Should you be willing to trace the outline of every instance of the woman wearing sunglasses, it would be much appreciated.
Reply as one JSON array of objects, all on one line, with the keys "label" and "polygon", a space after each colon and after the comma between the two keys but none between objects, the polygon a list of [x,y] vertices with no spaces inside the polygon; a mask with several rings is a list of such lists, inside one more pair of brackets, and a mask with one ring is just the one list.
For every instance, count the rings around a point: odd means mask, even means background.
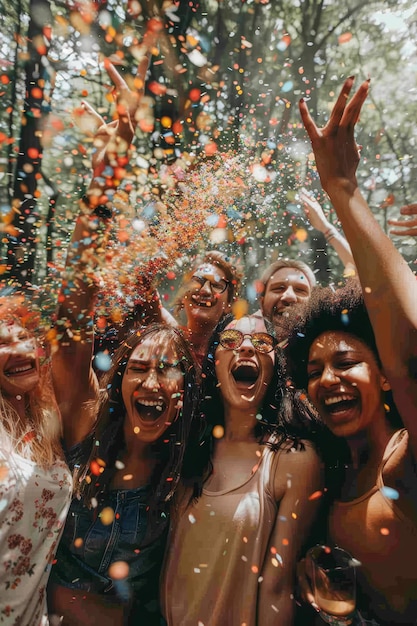
[{"label": "woman wearing sunglasses", "polygon": [[212,435],[201,445],[201,455],[211,452],[210,469],[200,499],[187,507],[187,497],[178,503],[170,540],[162,589],[165,617],[169,626],[244,624],[248,626],[273,624],[286,626],[292,623],[294,607],[293,598],[295,562],[316,512],[317,501],[315,496],[321,487],[320,462],[312,445],[300,440],[309,430],[314,431],[315,422],[308,405],[286,381],[281,354],[275,349],[276,339],[267,331],[263,318],[251,316],[242,318],[217,329],[203,366],[203,397],[201,412]]}]

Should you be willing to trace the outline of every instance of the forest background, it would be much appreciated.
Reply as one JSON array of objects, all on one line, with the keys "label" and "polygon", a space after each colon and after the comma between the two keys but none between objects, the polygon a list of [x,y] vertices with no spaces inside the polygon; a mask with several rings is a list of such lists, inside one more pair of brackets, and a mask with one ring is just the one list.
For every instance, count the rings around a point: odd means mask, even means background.
[{"label": "forest background", "polygon": [[[304,96],[315,119],[323,126],[345,77],[355,75],[358,83],[370,76],[372,86],[358,126],[358,143],[363,147],[358,181],[372,209],[387,233],[387,218],[398,217],[400,206],[417,200],[416,124],[417,100],[417,7],[414,0],[359,1],[355,0],[173,0],[0,0],[0,211],[1,249],[0,278],[5,286],[22,285],[47,313],[54,309],[67,246],[78,210],[78,200],[89,184],[93,127],[78,114],[81,101],[86,100],[109,122],[114,116],[115,102],[113,90],[103,64],[104,56],[112,61],[133,90],[140,87],[137,68],[144,53],[142,42],[145,31],[156,28],[160,34],[152,56],[130,161],[108,175],[119,180],[114,223],[108,253],[99,271],[103,285],[99,305],[103,314],[116,319],[135,302],[138,278],[151,277],[159,288],[166,306],[170,308],[180,277],[200,250],[217,248],[227,253],[241,268],[245,277],[241,296],[254,309],[257,296],[257,279],[265,266],[281,256],[301,259],[312,265],[320,283],[339,282],[343,269],[321,234],[309,227],[296,193],[303,186],[316,195],[335,226],[338,221],[320,187],[309,142],[299,120],[298,101]],[[412,266],[417,256],[415,240],[402,237],[395,243]]]}]

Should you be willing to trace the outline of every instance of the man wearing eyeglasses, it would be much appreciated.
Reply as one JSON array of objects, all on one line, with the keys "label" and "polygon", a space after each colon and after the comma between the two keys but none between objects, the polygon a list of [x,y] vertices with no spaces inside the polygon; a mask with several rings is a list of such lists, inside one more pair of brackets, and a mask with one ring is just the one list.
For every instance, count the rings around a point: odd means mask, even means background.
[{"label": "man wearing eyeglasses", "polygon": [[201,363],[206,354],[208,344],[211,334],[221,318],[231,312],[232,304],[239,288],[240,278],[236,269],[225,255],[218,251],[209,251],[185,278],[176,301],[176,312],[184,311],[186,319],[185,329],[197,359]]}]

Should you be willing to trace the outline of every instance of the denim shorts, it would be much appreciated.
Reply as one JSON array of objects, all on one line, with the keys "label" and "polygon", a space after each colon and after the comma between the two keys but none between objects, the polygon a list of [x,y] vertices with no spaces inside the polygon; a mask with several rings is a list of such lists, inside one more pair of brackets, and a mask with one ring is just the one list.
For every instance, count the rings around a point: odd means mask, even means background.
[{"label": "denim shorts", "polygon": [[[102,495],[96,508],[88,508],[83,500],[73,499],[51,574],[51,581],[56,584],[93,593],[106,594],[117,596],[119,601],[129,603],[134,599],[135,603],[146,605],[151,611],[151,605],[158,606],[159,578],[166,542],[168,526],[168,517],[158,524],[160,532],[150,543],[143,546],[149,521],[148,509],[150,497],[150,486],[129,490],[109,490]],[[111,563],[124,560],[129,566],[129,576],[121,582],[113,580],[107,573]],[[100,513],[105,507],[110,507],[115,513],[111,524],[102,524]]]}]

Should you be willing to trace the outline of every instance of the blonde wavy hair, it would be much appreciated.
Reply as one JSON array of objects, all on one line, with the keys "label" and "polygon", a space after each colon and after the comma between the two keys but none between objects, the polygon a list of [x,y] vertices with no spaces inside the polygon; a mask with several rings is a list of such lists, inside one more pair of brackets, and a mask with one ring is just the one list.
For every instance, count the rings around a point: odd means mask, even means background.
[{"label": "blonde wavy hair", "polygon": [[[49,467],[58,459],[63,459],[63,454],[61,444],[61,422],[59,410],[53,389],[50,364],[50,360],[46,357],[44,362],[40,365],[39,382],[27,395],[26,410],[26,420],[22,420],[15,408],[4,395],[0,386],[0,444],[5,451],[10,453],[15,452],[45,468]],[[38,348],[43,349],[47,352],[47,348],[39,314],[30,309],[25,303],[23,296],[0,296],[0,326],[12,322],[20,325],[34,337]]]}]

